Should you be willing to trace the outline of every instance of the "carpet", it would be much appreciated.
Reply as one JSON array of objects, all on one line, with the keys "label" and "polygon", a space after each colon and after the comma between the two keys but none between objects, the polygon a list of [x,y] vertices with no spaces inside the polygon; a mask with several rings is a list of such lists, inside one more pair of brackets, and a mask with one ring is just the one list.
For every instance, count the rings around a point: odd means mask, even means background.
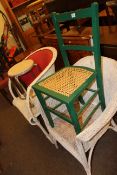
[{"label": "carpet", "polygon": [[[0,95],[0,139],[1,143],[0,148],[0,175],[86,175],[85,171],[79,162],[68,152],[61,146],[59,144],[59,149],[56,149],[48,140],[43,134],[41,130],[38,127],[32,126],[28,123],[19,111],[14,107],[8,104],[6,100]],[[100,139],[95,148],[93,156],[92,165],[92,175],[117,175],[117,153],[116,155],[117,149],[117,133],[110,130]]]}]

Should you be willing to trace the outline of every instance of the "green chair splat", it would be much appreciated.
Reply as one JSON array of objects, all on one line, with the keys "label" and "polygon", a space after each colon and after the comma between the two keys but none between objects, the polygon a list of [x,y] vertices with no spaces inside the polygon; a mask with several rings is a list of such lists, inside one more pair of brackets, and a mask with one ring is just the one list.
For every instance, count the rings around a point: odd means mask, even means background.
[{"label": "green chair splat", "polygon": [[[43,108],[51,126],[54,127],[54,121],[52,115],[53,114],[59,117],[69,123],[73,126],[77,135],[84,128],[90,119],[93,114],[94,114],[100,105],[102,110],[106,109],[105,108],[105,100],[104,95],[102,77],[101,70],[101,66],[100,43],[99,25],[98,8],[98,3],[93,3],[89,8],[81,9],[76,10],[76,11],[60,13],[53,12],[52,17],[58,41],[59,46],[65,66],[65,67],[49,77],[43,80],[39,83],[34,85],[34,89]],[[92,24],[92,46],[80,45],[66,45],[63,40],[60,27],[60,23],[63,22],[82,19],[83,18],[91,18]],[[67,52],[69,50],[73,50],[90,51],[94,54],[95,70],[87,67],[77,66],[72,66],[69,64]],[[88,107],[93,101],[97,94],[99,97],[99,101],[88,115],[85,120],[82,121],[82,114]],[[49,106],[47,102],[51,98],[58,102],[53,106]],[[97,85],[97,90],[90,88],[92,84],[96,79]],[[83,95],[90,92],[91,94],[90,98],[86,100],[83,99]],[[59,110],[64,104],[66,109],[67,113],[66,113]]]}]

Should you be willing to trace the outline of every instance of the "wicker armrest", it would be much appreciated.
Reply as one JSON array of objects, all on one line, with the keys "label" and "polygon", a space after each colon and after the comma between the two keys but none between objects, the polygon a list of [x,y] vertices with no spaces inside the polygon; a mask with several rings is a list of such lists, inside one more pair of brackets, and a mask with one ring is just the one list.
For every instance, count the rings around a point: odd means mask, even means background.
[{"label": "wicker armrest", "polygon": [[108,125],[115,113],[116,113],[117,109],[117,93],[116,93],[109,104],[108,104],[106,108],[96,121],[83,131],[79,134],[77,135],[77,139],[82,141],[85,142],[90,141],[95,135],[99,133],[99,131],[103,129],[106,125]]}]

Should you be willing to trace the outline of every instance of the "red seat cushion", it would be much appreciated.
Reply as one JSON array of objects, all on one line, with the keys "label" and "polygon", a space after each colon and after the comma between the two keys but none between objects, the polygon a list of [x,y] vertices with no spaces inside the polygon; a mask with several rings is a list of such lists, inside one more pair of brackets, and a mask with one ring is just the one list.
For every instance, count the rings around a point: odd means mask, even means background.
[{"label": "red seat cushion", "polygon": [[43,49],[45,50],[40,50],[29,56],[28,59],[32,59],[40,68],[42,71],[45,69],[52,59],[53,55],[52,51],[48,49]]},{"label": "red seat cushion", "polygon": [[36,65],[34,65],[34,67],[27,73],[19,77],[20,81],[22,81],[26,86],[30,85],[35,78],[46,68],[52,59],[53,55],[52,51],[48,49],[42,49],[44,50],[39,50],[33,53],[33,54],[28,56],[27,59],[32,59]]}]

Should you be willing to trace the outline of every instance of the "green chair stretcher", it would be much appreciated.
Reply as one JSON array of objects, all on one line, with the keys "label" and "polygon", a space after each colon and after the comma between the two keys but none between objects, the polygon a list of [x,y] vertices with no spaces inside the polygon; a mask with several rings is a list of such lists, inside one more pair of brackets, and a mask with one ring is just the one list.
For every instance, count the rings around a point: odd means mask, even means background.
[{"label": "green chair stretcher", "polygon": [[[75,130],[77,134],[84,128],[92,116],[100,105],[102,110],[106,109],[105,108],[105,100],[104,95],[101,68],[100,42],[99,26],[98,7],[98,3],[92,3],[91,7],[83,9],[79,9],[75,11],[60,13],[52,13],[52,17],[58,41],[59,46],[65,66],[65,67],[49,77],[43,80],[37,84],[33,87],[46,115],[51,126],[54,127],[54,123],[51,114],[52,113],[56,115],[67,122],[73,125]],[[91,18],[92,24],[92,46],[80,45],[65,45],[64,43],[59,25],[62,21],[63,22],[82,19],[83,18]],[[91,51],[94,55],[95,69],[88,68],[86,67],[82,67],[70,66],[67,53],[68,50],[79,50],[84,51],[82,50]],[[95,106],[88,116],[86,117],[85,121],[81,121],[82,112],[89,106],[98,93],[99,98],[99,102]],[[52,98],[60,102],[53,107],[47,105],[47,99]],[[64,114],[57,110],[62,104],[65,104],[69,115]],[[92,96],[86,101],[84,102],[83,95],[90,91]],[[97,85],[97,90],[90,89],[90,87],[96,79]],[[78,100],[81,105],[79,110],[76,110],[75,104]]]}]

